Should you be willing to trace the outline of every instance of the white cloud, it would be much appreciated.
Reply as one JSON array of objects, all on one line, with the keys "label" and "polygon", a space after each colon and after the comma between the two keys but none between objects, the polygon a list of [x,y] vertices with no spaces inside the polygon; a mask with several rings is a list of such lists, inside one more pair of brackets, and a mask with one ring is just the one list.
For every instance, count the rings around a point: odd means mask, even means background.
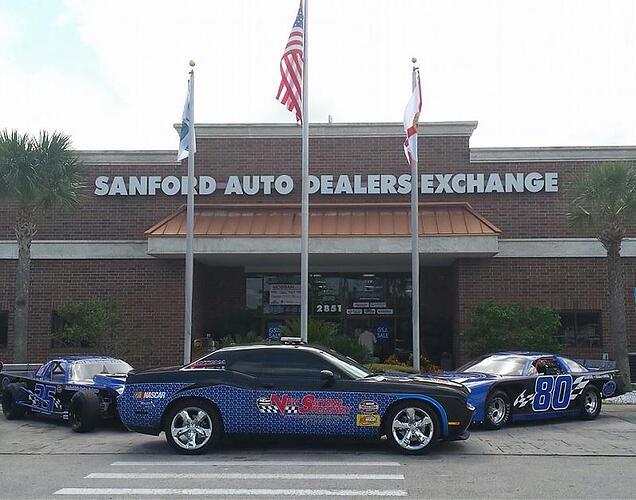
[{"label": "white cloud", "polygon": [[[410,58],[414,55],[420,59],[424,96],[423,120],[480,120],[472,145],[499,145],[636,144],[636,33],[636,5],[630,1],[522,1],[310,0],[309,35],[311,121],[326,121],[328,113],[338,121],[399,121],[410,90]],[[41,127],[63,129],[72,133],[75,143],[81,148],[176,148],[177,137],[171,124],[179,120],[185,92],[189,58],[196,59],[196,122],[293,122],[292,115],[274,100],[279,78],[278,63],[298,5],[296,0],[267,1],[249,0],[221,1],[123,1],[95,2],[68,0],[61,25],[75,24],[85,45],[95,55],[98,74],[71,77],[52,70],[27,70],[10,57],[0,57],[0,125],[33,130]],[[0,54],[16,35],[5,31],[0,17]]]}]

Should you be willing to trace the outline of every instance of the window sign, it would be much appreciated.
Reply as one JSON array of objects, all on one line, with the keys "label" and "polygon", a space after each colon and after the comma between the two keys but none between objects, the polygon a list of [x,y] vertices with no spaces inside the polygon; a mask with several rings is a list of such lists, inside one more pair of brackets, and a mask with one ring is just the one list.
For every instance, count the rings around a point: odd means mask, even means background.
[{"label": "window sign", "polygon": [[281,283],[277,284],[271,284],[269,292],[269,305],[300,305],[301,299],[301,288],[300,284],[284,284]]},{"label": "window sign", "polygon": [[385,343],[389,341],[391,334],[391,327],[388,321],[384,320],[376,321],[375,330],[375,336],[378,343]]},{"label": "window sign", "polygon": [[283,321],[269,321],[267,324],[266,335],[269,340],[278,340],[282,337]]}]

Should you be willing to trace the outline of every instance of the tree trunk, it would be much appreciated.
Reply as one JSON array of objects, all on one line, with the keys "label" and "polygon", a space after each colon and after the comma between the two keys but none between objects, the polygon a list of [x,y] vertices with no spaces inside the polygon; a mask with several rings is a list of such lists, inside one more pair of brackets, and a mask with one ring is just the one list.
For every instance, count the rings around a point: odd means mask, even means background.
[{"label": "tree trunk", "polygon": [[623,270],[623,263],[620,257],[621,239],[610,241],[605,241],[601,240],[607,250],[608,258],[608,279],[610,310],[610,329],[612,341],[612,357],[616,361],[618,370],[620,370],[620,375],[626,391],[631,390],[630,371],[629,364],[627,334],[625,288],[625,278]]},{"label": "tree trunk", "polygon": [[31,257],[30,252],[31,244],[36,232],[36,227],[34,221],[34,210],[27,208],[20,208],[15,232],[18,245],[18,259],[16,275],[14,330],[15,345],[14,350],[14,363],[24,363],[28,361],[28,329],[29,301],[31,266]]}]

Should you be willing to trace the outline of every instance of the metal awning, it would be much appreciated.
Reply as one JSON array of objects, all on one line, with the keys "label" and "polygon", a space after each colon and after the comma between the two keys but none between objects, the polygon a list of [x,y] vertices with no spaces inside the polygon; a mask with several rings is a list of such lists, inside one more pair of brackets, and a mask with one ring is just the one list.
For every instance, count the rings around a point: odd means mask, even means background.
[{"label": "metal awning", "polygon": [[[368,269],[401,271],[409,268],[411,247],[410,236],[410,205],[405,203],[359,204],[331,204],[315,203],[310,206],[309,248],[312,270],[334,269],[351,271]],[[294,270],[298,265],[300,248],[300,204],[220,204],[216,205],[199,205],[195,208],[194,239],[194,253],[197,260],[219,266],[238,266],[251,270],[263,269]],[[419,249],[421,263],[445,265],[461,257],[489,257],[498,253],[498,237],[501,231],[494,225],[472,209],[468,203],[421,203],[419,213],[420,228]],[[182,258],[185,250],[185,207],[181,208],[146,231],[149,255],[164,258]]]},{"label": "metal awning", "polygon": [[[296,204],[233,204],[229,205],[198,205],[195,209],[194,237],[300,237],[300,206]],[[309,237],[402,237],[410,235],[410,205],[405,203],[377,204],[317,204],[310,205]],[[501,231],[486,219],[474,211],[468,203],[421,203],[419,210],[419,233],[423,236],[447,236],[498,235]],[[146,231],[147,237],[184,237],[186,230],[185,206]]]}]

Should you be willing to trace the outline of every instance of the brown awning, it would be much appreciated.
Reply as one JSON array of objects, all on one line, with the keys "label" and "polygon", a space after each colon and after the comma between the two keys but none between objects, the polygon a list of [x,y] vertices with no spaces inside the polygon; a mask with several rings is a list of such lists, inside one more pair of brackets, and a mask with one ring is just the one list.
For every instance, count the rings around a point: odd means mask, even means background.
[{"label": "brown awning", "polygon": [[[222,205],[196,205],[195,210],[194,235],[200,237],[296,237],[300,235],[300,204],[226,204]],[[386,237],[397,236],[402,237],[410,235],[410,203],[356,204],[329,204],[315,203],[310,205],[310,221],[309,232],[311,237]],[[421,203],[419,210],[419,231],[422,236],[497,235],[502,232],[494,225],[474,211],[468,203]],[[183,205],[179,210],[147,230],[145,234],[150,237],[184,237],[186,230],[185,209]]]}]

